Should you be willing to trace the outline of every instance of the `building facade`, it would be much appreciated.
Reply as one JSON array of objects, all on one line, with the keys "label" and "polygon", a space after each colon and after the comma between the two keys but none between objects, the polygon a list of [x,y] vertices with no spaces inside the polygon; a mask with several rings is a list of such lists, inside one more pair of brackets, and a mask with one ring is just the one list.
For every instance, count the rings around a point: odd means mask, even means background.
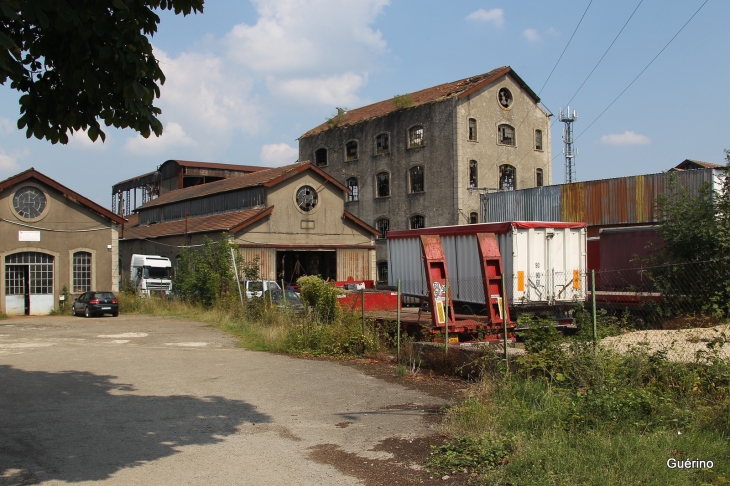
[{"label": "building facade", "polygon": [[245,261],[259,260],[261,277],[291,283],[303,275],[319,275],[332,281],[375,280],[375,240],[377,231],[346,210],[345,203],[350,191],[330,175],[306,161],[287,166],[262,170],[237,177],[169,192],[138,208],[120,234],[120,252],[123,263],[122,277],[128,279],[131,254],[151,254],[165,256],[176,262],[182,248],[202,245],[206,237],[216,241],[226,236],[237,244]]},{"label": "building facade", "polygon": [[119,282],[118,265],[118,229],[126,220],[46,176],[31,168],[0,183],[0,270],[4,277],[0,282],[0,311],[9,315],[44,315],[57,308],[65,287],[71,298],[87,291],[117,291]]},{"label": "building facade", "polygon": [[[480,221],[480,193],[487,191],[507,191],[550,184],[552,180],[549,113],[539,104],[539,98],[510,67],[502,67],[485,74],[415,92],[349,111],[339,110],[337,116],[301,136],[299,140],[299,159],[309,160],[352,190],[345,205],[348,211],[380,231],[382,239],[386,231],[435,226],[475,223]],[[385,243],[381,241],[377,246],[379,280],[386,280],[387,259]]]}]

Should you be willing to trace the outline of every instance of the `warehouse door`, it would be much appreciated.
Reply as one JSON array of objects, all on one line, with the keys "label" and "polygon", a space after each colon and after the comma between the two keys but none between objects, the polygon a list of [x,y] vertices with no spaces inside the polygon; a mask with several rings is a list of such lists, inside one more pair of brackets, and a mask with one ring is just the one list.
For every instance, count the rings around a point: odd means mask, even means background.
[{"label": "warehouse door", "polygon": [[6,314],[11,315],[45,315],[54,309],[54,290],[53,286],[54,274],[54,257],[43,253],[33,252],[24,252],[5,256],[5,294]]}]

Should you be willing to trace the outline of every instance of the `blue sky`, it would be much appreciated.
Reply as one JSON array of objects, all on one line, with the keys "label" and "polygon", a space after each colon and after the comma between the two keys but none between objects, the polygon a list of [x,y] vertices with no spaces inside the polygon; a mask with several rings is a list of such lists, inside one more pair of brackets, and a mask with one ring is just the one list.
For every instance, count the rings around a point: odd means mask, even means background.
[{"label": "blue sky", "polygon": [[[578,89],[641,0],[593,0],[568,1],[448,2],[429,0],[207,0],[204,14],[185,17],[162,12],[159,30],[152,41],[167,78],[159,103],[165,134],[145,140],[131,130],[107,129],[107,143],[92,143],[80,132],[66,147],[28,138],[14,126],[18,117],[18,93],[0,86],[0,180],[32,167],[109,208],[113,183],[150,171],[169,159],[276,166],[297,160],[297,137],[336,112],[335,106],[351,108],[509,65],[537,92],[548,109],[557,115]],[[644,0],[616,42],[570,105],[579,113],[575,125],[578,181],[659,172],[689,158],[723,164],[723,149],[730,148],[728,133],[730,64],[728,60],[730,1],[709,0],[673,42],[600,119],[587,128],[658,53],[706,0]],[[552,127],[554,183],[563,181],[562,123]],[[585,11],[585,17],[552,76],[547,78]]]}]

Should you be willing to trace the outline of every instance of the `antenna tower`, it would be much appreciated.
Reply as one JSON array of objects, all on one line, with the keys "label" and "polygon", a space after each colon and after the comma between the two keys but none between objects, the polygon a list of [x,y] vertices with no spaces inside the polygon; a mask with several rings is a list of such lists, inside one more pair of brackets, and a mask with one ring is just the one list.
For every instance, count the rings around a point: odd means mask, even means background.
[{"label": "antenna tower", "polygon": [[563,134],[563,138],[564,144],[563,153],[565,157],[565,183],[569,183],[576,182],[575,165],[574,158],[578,151],[574,151],[573,142],[573,123],[577,118],[577,113],[574,109],[571,116],[570,106],[568,106],[565,114],[561,108],[559,115],[559,121],[565,123]]}]

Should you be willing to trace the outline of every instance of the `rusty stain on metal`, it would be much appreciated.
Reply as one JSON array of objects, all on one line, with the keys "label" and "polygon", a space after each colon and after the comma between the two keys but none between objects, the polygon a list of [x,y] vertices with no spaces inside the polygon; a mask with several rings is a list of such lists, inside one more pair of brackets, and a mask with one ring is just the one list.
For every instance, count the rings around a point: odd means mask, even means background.
[{"label": "rusty stain on metal", "polygon": [[337,262],[336,277],[338,281],[346,281],[350,277],[356,281],[369,280],[374,280],[370,274],[370,252],[366,249],[361,249],[341,248],[337,250]]}]

